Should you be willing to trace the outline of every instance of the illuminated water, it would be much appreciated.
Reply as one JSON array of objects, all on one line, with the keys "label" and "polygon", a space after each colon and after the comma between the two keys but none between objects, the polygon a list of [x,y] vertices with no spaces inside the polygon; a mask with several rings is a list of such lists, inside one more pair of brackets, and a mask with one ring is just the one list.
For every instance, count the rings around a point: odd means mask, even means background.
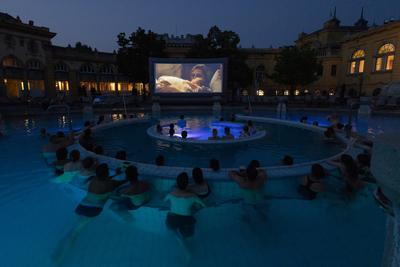
[{"label": "illuminated water", "polygon": [[[234,201],[207,208],[196,214],[197,221],[192,260],[188,262],[178,241],[165,227],[166,211],[150,208],[141,208],[134,213],[134,221],[130,223],[122,222],[107,209],[88,226],[82,232],[60,266],[244,266],[325,266],[329,267],[346,266],[374,267],[379,266],[383,248],[385,223],[385,218],[368,193],[351,202],[330,198],[311,202],[301,200],[296,192],[297,178],[269,181],[267,187],[267,201],[263,207],[266,217],[261,217],[254,211]],[[52,170],[45,164],[40,155],[40,149],[45,142],[38,137],[39,129],[43,127],[55,130],[61,127],[67,128],[63,117],[33,117],[29,118],[7,118],[4,127],[8,136],[0,140],[0,252],[1,266],[13,267],[38,266],[42,267],[55,266],[51,257],[60,241],[77,221],[74,209],[80,200],[66,193],[59,186],[49,182],[54,176]],[[400,127],[400,117],[376,116],[357,121],[357,128],[364,133],[374,136],[383,131],[398,131]],[[319,113],[307,113],[309,117],[324,119],[327,114]],[[73,121],[75,127],[81,127],[82,119],[76,116]],[[300,113],[290,114],[290,118],[296,120],[304,114]]]}]

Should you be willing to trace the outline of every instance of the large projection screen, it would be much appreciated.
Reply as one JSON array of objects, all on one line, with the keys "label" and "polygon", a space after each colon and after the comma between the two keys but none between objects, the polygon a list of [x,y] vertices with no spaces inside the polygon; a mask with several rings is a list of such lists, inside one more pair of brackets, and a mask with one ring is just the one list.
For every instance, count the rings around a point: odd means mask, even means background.
[{"label": "large projection screen", "polygon": [[178,95],[176,94],[193,95],[223,94],[226,76],[226,59],[164,59],[150,58],[150,78],[152,89],[154,94],[160,94]]}]

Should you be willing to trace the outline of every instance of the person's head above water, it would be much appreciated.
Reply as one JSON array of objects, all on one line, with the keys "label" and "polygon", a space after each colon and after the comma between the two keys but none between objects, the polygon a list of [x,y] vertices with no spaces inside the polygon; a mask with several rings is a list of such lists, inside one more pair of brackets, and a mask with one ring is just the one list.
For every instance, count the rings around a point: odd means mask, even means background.
[{"label": "person's head above water", "polygon": [[253,122],[250,120],[248,121],[247,122],[248,127],[253,127]]},{"label": "person's head above water", "polygon": [[94,159],[91,157],[87,157],[82,160],[82,164],[83,168],[88,170],[89,169],[94,165]]},{"label": "person's head above water", "polygon": [[156,129],[158,133],[162,133],[162,129],[163,130],[161,125],[159,124],[157,124]]},{"label": "person's head above water", "polygon": [[287,155],[285,155],[282,160],[282,164],[286,166],[289,166],[294,164],[294,160],[291,156]]},{"label": "person's head above water", "polygon": [[172,123],[169,125],[170,129],[174,129],[175,125]]},{"label": "person's head above water", "polygon": [[73,162],[78,162],[80,159],[80,153],[79,151],[75,149],[76,150],[72,150],[70,153],[70,158],[72,161]]},{"label": "person's head above water", "polygon": [[180,115],[180,119],[183,120],[184,120],[185,116],[184,115]]},{"label": "person's head above water", "polygon": [[315,178],[320,179],[324,177],[325,177],[326,173],[325,174],[325,170],[322,165],[318,164],[313,164],[311,168],[311,175]]},{"label": "person's head above water", "polygon": [[231,134],[229,133],[231,132],[229,127],[225,127],[224,129],[224,133],[227,135]]},{"label": "person's head above water", "polygon": [[181,134],[182,139],[186,139],[188,134],[187,131],[182,131]]},{"label": "person's head above water", "polygon": [[160,155],[158,155],[155,160],[155,164],[158,166],[164,166],[165,162],[165,160],[164,156]]},{"label": "person's head above water", "polygon": [[260,168],[261,166],[260,162],[257,160],[252,160],[249,164],[248,166],[254,166],[256,168]]},{"label": "person's head above water", "polygon": [[196,184],[202,184],[204,181],[203,173],[201,169],[202,168],[196,167],[192,169],[192,175],[193,179]]},{"label": "person's head above water", "polygon": [[187,173],[185,172],[180,172],[182,173],[178,174],[176,181],[177,183],[177,187],[181,190],[186,190],[187,187],[189,182],[189,178]]},{"label": "person's head above water", "polygon": [[109,177],[109,169],[107,164],[105,163],[101,163],[103,164],[98,165],[96,169],[96,177],[100,180],[107,180]]},{"label": "person's head above water", "polygon": [[251,165],[249,165],[246,169],[246,175],[248,180],[251,181],[255,181],[257,178],[258,172],[256,167]]},{"label": "person's head above water", "polygon": [[218,130],[215,128],[213,128],[212,131],[212,135],[213,137],[217,137],[218,135]]},{"label": "person's head above water", "polygon": [[125,171],[126,179],[132,183],[134,183],[138,181],[138,171],[136,166],[132,165],[131,165],[127,167]]},{"label": "person's head above water", "polygon": [[67,148],[63,147],[61,148],[59,148],[56,152],[56,157],[58,161],[66,160],[68,157],[68,152]]},{"label": "person's head above water", "polygon": [[214,158],[210,160],[209,164],[209,168],[213,170],[214,171],[218,171],[220,169],[220,165],[218,160]]},{"label": "person's head above water", "polygon": [[125,150],[121,150],[117,151],[117,152],[115,156],[116,159],[121,160],[126,160],[127,157],[126,152]]}]

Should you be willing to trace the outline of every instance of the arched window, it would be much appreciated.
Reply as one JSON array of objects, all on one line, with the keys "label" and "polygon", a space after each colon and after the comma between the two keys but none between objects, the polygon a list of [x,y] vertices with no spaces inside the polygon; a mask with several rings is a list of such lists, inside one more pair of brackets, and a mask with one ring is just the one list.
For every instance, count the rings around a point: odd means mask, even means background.
[{"label": "arched window", "polygon": [[112,74],[114,73],[113,66],[106,64],[107,65],[103,65],[100,69],[100,73],[107,74]]},{"label": "arched window", "polygon": [[382,71],[389,71],[393,69],[393,65],[395,57],[395,47],[392,43],[388,43],[381,46],[378,50],[375,65],[375,71],[379,72]]},{"label": "arched window", "polygon": [[56,72],[68,72],[68,68],[69,69],[67,65],[63,62],[58,62],[55,66],[55,68],[54,66]]},{"label": "arched window", "polygon": [[40,61],[35,59],[30,59],[32,60],[28,60],[26,64],[27,68],[31,70],[37,70],[41,69],[42,65]]},{"label": "arched window", "polygon": [[94,67],[90,64],[85,64],[81,66],[80,71],[82,73],[93,73],[95,72]]},{"label": "arched window", "polygon": [[256,91],[256,95],[259,96],[264,96],[264,91],[260,89]]},{"label": "arched window", "polygon": [[352,56],[350,64],[350,74],[355,74],[362,73],[364,72],[365,58],[365,51],[361,49],[356,51],[355,51]]},{"label": "arched window", "polygon": [[18,68],[22,68],[23,66],[22,62],[17,58],[14,56],[8,56],[4,58],[3,58],[2,62],[2,66],[5,67]]}]

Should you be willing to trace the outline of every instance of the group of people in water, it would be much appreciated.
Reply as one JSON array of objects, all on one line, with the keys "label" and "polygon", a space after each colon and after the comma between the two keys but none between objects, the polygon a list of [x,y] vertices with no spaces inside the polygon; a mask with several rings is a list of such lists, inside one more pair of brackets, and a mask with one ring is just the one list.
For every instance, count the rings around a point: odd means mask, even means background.
[{"label": "group of people in water", "polygon": [[[176,137],[175,125],[176,126],[181,129],[181,134],[180,138],[184,140],[189,139],[187,128],[186,130],[187,124],[184,115],[181,115],[179,119],[176,123],[170,123],[168,127],[168,137]],[[208,140],[232,140],[236,138],[231,132],[231,127],[225,126],[222,135],[220,135],[217,128],[212,128],[211,132],[211,136],[208,137]],[[256,128],[253,124],[249,119],[243,127],[238,138],[245,138],[249,137],[253,135],[257,132]],[[164,135],[164,128],[159,122],[156,126],[156,132],[161,135]],[[223,121],[223,119],[220,120]]]},{"label": "group of people in water", "polygon": [[[129,217],[130,211],[137,209],[151,201],[153,189],[150,181],[141,180],[138,168],[128,162],[126,151],[118,151],[114,157],[122,162],[119,167],[112,171],[106,163],[99,162],[95,157],[88,156],[82,159],[79,150],[74,149],[69,152],[68,147],[78,139],[81,146],[88,150],[100,155],[104,153],[103,148],[95,143],[92,133],[92,123],[86,122],[79,136],[73,133],[66,135],[62,131],[50,136],[45,129],[41,129],[41,136],[49,141],[43,148],[43,155],[48,163],[53,167],[57,176],[54,181],[60,183],[71,183],[86,191],[86,195],[76,207],[75,212],[83,218],[81,224],[75,229],[80,229],[89,222],[89,219],[99,215],[108,201],[112,202],[110,209],[124,218]],[[212,185],[207,182],[201,168],[195,166],[190,175],[186,172],[178,173],[174,188],[166,195],[164,200],[170,204],[166,219],[166,227],[175,232],[185,242],[193,236],[196,222],[194,215],[195,211],[206,207],[206,200],[212,192]],[[335,177],[343,181],[343,192],[347,195],[353,195],[364,187],[365,183],[375,182],[369,169],[370,165],[370,155],[368,150],[353,159],[350,155],[344,154],[338,159],[328,163],[337,167],[338,173],[333,172],[329,173],[321,164],[312,164],[309,174],[299,180],[298,192],[301,197],[308,200],[316,199],[318,195],[326,190],[325,185],[328,176]],[[264,190],[267,179],[267,171],[263,168],[258,160],[253,160],[245,167],[241,167],[236,171],[229,172],[229,177],[238,185],[241,190],[244,203],[255,205],[264,202]],[[221,169],[218,159],[210,159],[209,169],[217,172]],[[287,166],[294,165],[294,159],[289,155],[285,155],[282,159],[281,164]],[[155,161],[156,165],[161,166],[165,164],[165,158],[160,154]],[[254,131],[253,124],[250,120],[244,127],[249,134]],[[229,128],[225,128],[225,138],[234,138],[229,132]],[[219,139],[218,133],[213,131],[212,140]],[[326,130],[335,132],[337,125]],[[73,235],[78,234],[78,230],[74,230]],[[100,124],[105,119],[99,118]],[[181,121],[176,124],[185,125]]]}]

